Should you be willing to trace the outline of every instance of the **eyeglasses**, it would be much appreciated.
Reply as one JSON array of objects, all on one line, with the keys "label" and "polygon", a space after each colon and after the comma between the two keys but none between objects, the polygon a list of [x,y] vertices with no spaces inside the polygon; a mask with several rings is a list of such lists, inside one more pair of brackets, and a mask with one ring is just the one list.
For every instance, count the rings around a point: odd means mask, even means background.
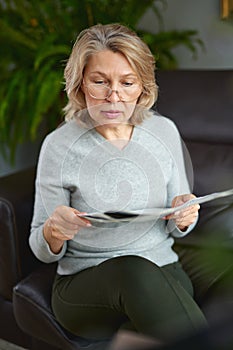
[{"label": "eyeglasses", "polygon": [[114,90],[105,84],[97,84],[93,83],[87,84],[86,85],[84,81],[84,85],[85,85],[90,96],[95,99],[100,100],[104,100],[110,97],[113,92],[117,93],[118,96],[121,102],[130,102],[136,100],[140,95],[142,91],[140,85],[135,83],[131,85],[126,85],[120,86],[118,90]]}]

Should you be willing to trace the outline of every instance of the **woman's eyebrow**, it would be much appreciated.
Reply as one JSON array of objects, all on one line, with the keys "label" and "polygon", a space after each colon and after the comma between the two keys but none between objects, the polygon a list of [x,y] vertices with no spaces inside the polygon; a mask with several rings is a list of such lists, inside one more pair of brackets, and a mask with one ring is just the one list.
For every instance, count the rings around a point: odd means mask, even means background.
[{"label": "woman's eyebrow", "polygon": [[[119,76],[122,77],[131,77],[129,76],[133,77],[137,77],[137,75],[135,73],[131,72],[127,73],[124,73]],[[90,75],[98,74],[105,77],[108,77],[108,74],[105,73],[100,71],[92,71],[94,72],[90,72]]]}]

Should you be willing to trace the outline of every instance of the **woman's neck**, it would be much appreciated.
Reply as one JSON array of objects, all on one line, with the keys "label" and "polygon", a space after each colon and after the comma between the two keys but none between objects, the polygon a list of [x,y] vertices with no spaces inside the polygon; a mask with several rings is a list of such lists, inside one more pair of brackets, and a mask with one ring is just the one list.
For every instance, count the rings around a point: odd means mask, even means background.
[{"label": "woman's neck", "polygon": [[95,127],[96,131],[102,135],[105,138],[110,141],[112,141],[118,139],[122,139],[129,140],[131,137],[133,129],[133,126],[129,124],[116,124],[116,125],[109,127],[105,125],[97,126]]},{"label": "woman's neck", "polygon": [[107,127],[106,125],[99,126],[95,127],[96,131],[100,134],[107,140],[111,142],[113,144],[118,148],[123,149],[128,143],[132,135],[133,129],[133,125],[127,124],[116,124],[116,126]]}]

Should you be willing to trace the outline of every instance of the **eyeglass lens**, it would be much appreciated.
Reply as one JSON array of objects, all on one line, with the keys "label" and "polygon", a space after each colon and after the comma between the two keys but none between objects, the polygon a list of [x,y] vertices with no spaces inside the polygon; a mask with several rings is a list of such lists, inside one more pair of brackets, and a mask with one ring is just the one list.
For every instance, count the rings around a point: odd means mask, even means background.
[{"label": "eyeglass lens", "polygon": [[140,89],[137,85],[126,87],[121,87],[117,90],[114,90],[107,86],[101,85],[92,84],[88,84],[87,86],[89,93],[93,98],[100,99],[105,99],[111,96],[112,92],[116,92],[121,100],[131,100],[138,97],[140,93]]}]

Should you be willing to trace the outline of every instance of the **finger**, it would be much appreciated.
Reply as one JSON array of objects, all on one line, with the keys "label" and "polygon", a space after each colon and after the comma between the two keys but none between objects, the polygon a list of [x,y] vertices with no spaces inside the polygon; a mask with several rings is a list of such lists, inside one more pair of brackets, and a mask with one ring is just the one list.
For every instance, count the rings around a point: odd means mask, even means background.
[{"label": "finger", "polygon": [[71,239],[78,231],[78,227],[74,229],[68,229],[70,228],[60,226],[53,223],[51,225],[52,232],[52,236],[56,238],[63,239],[63,237],[66,237],[66,239]]},{"label": "finger", "polygon": [[78,211],[77,209],[73,208],[73,212],[75,215],[77,221],[80,226],[85,226],[89,227],[92,226],[90,221],[87,219],[81,216],[82,215],[84,215],[88,213]]},{"label": "finger", "polygon": [[196,213],[198,216],[198,209],[196,208],[190,208],[183,210],[178,213],[179,214],[175,213],[174,217],[175,215],[175,218],[183,218],[195,215]]},{"label": "finger", "polygon": [[76,229],[80,226],[83,227],[87,226],[91,226],[91,223],[87,220],[83,218],[78,217],[77,214],[77,213],[81,213],[79,211],[73,208],[67,207],[63,206],[65,207],[59,207],[59,208],[55,213],[57,221],[57,225],[58,224],[62,227],[75,230]]},{"label": "finger", "polygon": [[83,218],[78,215],[75,217],[77,217],[77,221],[79,226],[85,227],[89,227],[92,226],[91,222],[85,218]]},{"label": "finger", "polygon": [[198,204],[190,207],[185,208],[187,209],[180,210],[176,212],[175,213],[168,216],[167,218],[170,219],[176,219],[180,217],[181,218],[187,217],[191,215],[191,216],[197,214],[198,216],[198,210],[200,209],[200,205]]},{"label": "finger", "polygon": [[77,230],[79,225],[71,223],[70,221],[66,221],[60,214],[55,212],[50,218],[50,226],[54,227],[53,228],[58,230],[61,231],[64,229],[68,230]]},{"label": "finger", "polygon": [[197,197],[193,194],[182,194],[184,195],[180,195],[173,198],[172,203],[172,207],[175,207],[181,205],[190,200],[194,198],[195,198]]},{"label": "finger", "polygon": [[196,213],[195,215],[190,216],[182,218],[177,218],[179,219],[175,220],[177,226],[181,225],[184,226],[188,226],[195,222],[197,217]]},{"label": "finger", "polygon": [[173,216],[168,219],[167,217],[167,221],[168,220],[173,219],[174,220],[177,227],[180,228],[181,226],[182,230],[184,227],[187,227],[194,223],[197,219],[198,215],[198,213],[196,210],[194,213],[184,216],[183,217],[181,213],[178,217],[174,216]]}]

